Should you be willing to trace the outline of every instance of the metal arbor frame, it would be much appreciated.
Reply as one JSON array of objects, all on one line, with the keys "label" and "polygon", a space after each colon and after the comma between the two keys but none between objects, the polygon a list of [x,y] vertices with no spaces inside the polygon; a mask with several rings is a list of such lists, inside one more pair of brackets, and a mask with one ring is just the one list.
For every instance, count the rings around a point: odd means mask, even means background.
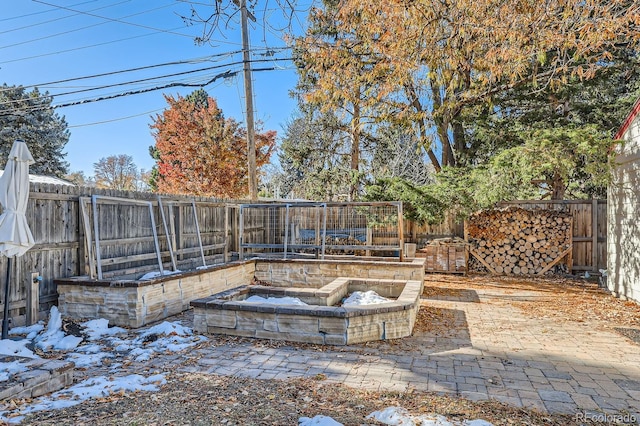
[{"label": "metal arbor frame", "polygon": [[[325,202],[321,203],[313,202],[292,202],[290,203],[273,203],[241,204],[239,215],[239,255],[240,259],[244,259],[247,250],[280,250],[284,259],[288,257],[292,250],[308,250],[315,251],[317,257],[324,259],[327,250],[353,250],[366,251],[367,255],[374,251],[396,251],[402,261],[404,253],[403,214],[401,202],[361,202],[343,203]],[[353,227],[354,223],[343,225],[347,229],[340,229],[339,225],[328,224],[329,213],[341,208],[353,212],[358,210],[365,211],[369,208],[385,208],[392,212],[391,222],[394,226],[397,237],[393,239],[396,244],[374,244],[373,231],[375,227],[375,219],[364,218],[365,223],[364,227]],[[294,238],[294,228],[292,220],[295,210],[306,210],[310,212],[315,209],[315,218],[312,229],[305,229],[307,238]],[[247,223],[255,217],[251,210],[262,210],[268,212],[263,214],[263,225],[257,227]],[[263,229],[264,238],[258,242],[247,235]],[[269,212],[281,210],[280,218],[272,220],[274,215]],[[353,234],[358,234],[358,241],[354,242]],[[361,213],[359,219],[362,226],[363,217]],[[378,222],[389,221],[388,217]],[[349,238],[338,239],[338,235]],[[327,243],[328,239],[332,240],[336,243]],[[383,226],[389,227],[389,223]]]},{"label": "metal arbor frame", "polygon": [[[204,203],[224,206],[225,221],[224,242],[216,244],[203,245],[195,200],[176,200],[158,195],[156,202],[143,200],[95,195],[89,197],[80,197],[80,207],[84,226],[85,244],[89,269],[90,278],[104,279],[103,266],[156,259],[160,275],[165,274],[162,260],[163,256],[169,255],[172,269],[177,271],[177,256],[198,252],[203,267],[207,266],[204,250],[224,250],[223,256],[225,263],[228,259],[228,207],[222,203]],[[101,250],[102,241],[100,237],[100,222],[98,218],[98,203],[113,204],[136,205],[148,207],[152,235],[143,238],[153,239],[154,248],[153,252],[149,252],[104,259]],[[175,225],[172,213],[167,221],[165,213],[165,207],[171,208],[174,206],[190,206],[196,231],[197,242],[196,246],[188,248],[176,247],[175,234]],[[167,243],[168,253],[161,250],[154,215],[154,207],[157,202],[157,205]],[[86,206],[91,201],[93,221],[91,221]],[[107,240],[106,244],[113,244],[117,241],[126,241],[126,237],[124,240]]]}]

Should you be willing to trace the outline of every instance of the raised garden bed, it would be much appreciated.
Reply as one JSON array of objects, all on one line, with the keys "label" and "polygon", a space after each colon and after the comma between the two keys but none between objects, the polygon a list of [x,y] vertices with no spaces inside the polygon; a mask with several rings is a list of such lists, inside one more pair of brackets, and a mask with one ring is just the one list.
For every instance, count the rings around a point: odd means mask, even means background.
[{"label": "raised garden bed", "polygon": [[[341,277],[320,288],[305,288],[262,286],[244,286],[192,301],[194,309],[194,329],[198,332],[321,344],[344,345],[405,337],[411,335],[420,303],[420,295],[422,291],[422,281],[381,280],[350,278]],[[350,292],[372,290],[382,296],[391,299],[387,302],[356,306],[340,306],[339,302]],[[294,297],[309,305],[305,306],[267,303],[248,303],[244,302],[251,294],[270,298]]]}]

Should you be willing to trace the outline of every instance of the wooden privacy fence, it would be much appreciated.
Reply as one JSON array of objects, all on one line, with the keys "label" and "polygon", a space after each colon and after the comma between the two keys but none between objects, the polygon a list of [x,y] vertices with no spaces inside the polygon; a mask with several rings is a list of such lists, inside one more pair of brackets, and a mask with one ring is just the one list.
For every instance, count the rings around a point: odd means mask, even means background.
[{"label": "wooden privacy fence", "polygon": [[451,213],[447,213],[442,223],[434,225],[424,224],[419,224],[409,220],[404,220],[404,241],[410,243],[415,243],[420,247],[435,239],[458,237],[463,237],[464,233],[464,226],[463,221],[456,220],[455,215]]},{"label": "wooden privacy fence", "polygon": [[[159,271],[159,261],[165,269],[188,268],[225,261],[230,251],[237,251],[237,208],[239,201],[222,201],[210,198],[170,196],[159,199],[157,194],[38,183],[31,183],[26,216],[36,243],[25,255],[16,258],[10,281],[9,301],[10,317],[14,324],[32,323],[45,316],[51,305],[57,304],[57,294],[53,279],[97,274],[99,261],[103,278],[117,277],[136,278],[146,271]],[[0,271],[7,271],[7,258],[0,255]],[[5,295],[1,294],[0,310],[4,306]]]},{"label": "wooden privacy fence", "polygon": [[[146,271],[159,270],[158,251],[163,268],[191,268],[207,263],[222,262],[240,249],[240,200],[219,200],[211,198],[170,196],[159,200],[156,194],[37,183],[31,183],[26,215],[36,243],[26,254],[16,259],[12,274],[9,296],[10,316],[15,324],[32,323],[45,316],[51,305],[57,304],[57,294],[53,279],[97,274],[98,264],[97,241],[103,278],[128,276],[134,278]],[[525,208],[545,208],[570,212],[573,216],[573,271],[595,271],[606,268],[606,202],[602,200],[588,201],[527,201],[504,203]],[[422,246],[430,239],[463,235],[463,226],[450,216],[439,226],[421,226],[404,220],[400,233],[404,240]],[[245,223],[243,239],[260,244],[255,235],[268,235],[269,228],[263,217]],[[382,226],[370,237],[376,244],[385,245],[400,240],[396,223],[387,230]],[[301,230],[315,228],[320,217],[309,216],[300,227],[287,228],[297,237],[304,238]],[[7,258],[0,255],[0,276],[4,276],[7,266]],[[137,201],[132,202],[109,200],[110,197]],[[0,310],[6,297],[1,293]],[[94,196],[98,196],[95,209],[93,205]],[[336,229],[343,225],[336,221]],[[329,223],[335,221],[328,215]]]}]

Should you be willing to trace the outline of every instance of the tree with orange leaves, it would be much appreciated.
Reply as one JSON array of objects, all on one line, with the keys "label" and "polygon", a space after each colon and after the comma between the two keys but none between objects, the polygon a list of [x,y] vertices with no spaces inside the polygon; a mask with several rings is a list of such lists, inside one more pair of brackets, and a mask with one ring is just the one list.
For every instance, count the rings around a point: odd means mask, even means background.
[{"label": "tree with orange leaves", "polygon": [[324,7],[313,9],[307,34],[296,40],[300,73],[303,80],[304,99],[328,109],[346,109],[360,113],[349,118],[368,116],[369,122],[397,122],[412,130],[422,144],[435,170],[457,165],[459,156],[470,147],[461,114],[471,106],[491,102],[495,95],[525,85],[532,85],[542,89],[563,84],[570,78],[589,79],[612,62],[617,49],[637,49],[640,41],[640,4],[630,0],[556,0],[552,1],[508,0],[324,0]]},{"label": "tree with orange leaves", "polygon": [[[204,90],[200,89],[186,97],[164,96],[169,106],[163,113],[156,116],[151,127],[156,142],[154,151],[157,164],[156,185],[158,192],[227,198],[236,198],[245,196],[247,192],[247,151],[245,131],[234,119],[225,118],[215,99],[208,96]],[[256,134],[256,154],[258,169],[267,163],[275,146],[276,131],[268,131]]]}]

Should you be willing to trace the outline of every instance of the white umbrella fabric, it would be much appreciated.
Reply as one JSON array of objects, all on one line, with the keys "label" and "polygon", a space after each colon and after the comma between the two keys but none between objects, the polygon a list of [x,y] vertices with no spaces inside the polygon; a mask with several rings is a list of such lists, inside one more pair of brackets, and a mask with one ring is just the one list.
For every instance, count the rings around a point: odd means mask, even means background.
[{"label": "white umbrella fabric", "polygon": [[4,210],[0,218],[0,253],[9,258],[4,291],[4,313],[2,327],[2,339],[6,339],[8,334],[9,281],[11,266],[11,258],[22,255],[32,247],[35,242],[27,222],[25,214],[29,195],[29,165],[35,162],[26,144],[20,140],[16,140],[13,145],[6,164],[4,172],[0,178],[0,202]]}]

